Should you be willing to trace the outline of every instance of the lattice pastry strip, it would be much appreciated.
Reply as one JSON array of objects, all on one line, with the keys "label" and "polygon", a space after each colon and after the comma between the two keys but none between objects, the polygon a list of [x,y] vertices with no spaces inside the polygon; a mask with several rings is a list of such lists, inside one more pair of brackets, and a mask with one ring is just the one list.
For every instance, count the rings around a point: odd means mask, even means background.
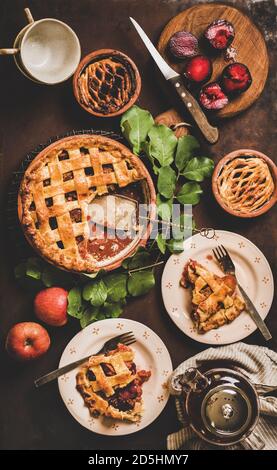
[{"label": "lattice pastry strip", "polygon": [[[107,396],[113,395],[115,387],[125,385],[131,380],[134,380],[131,372],[128,368],[125,363],[127,361],[132,361],[134,357],[134,353],[131,351],[125,351],[127,352],[122,352],[109,356],[99,356],[91,357],[88,364],[90,369],[92,370],[96,377],[96,381],[92,381],[91,384],[92,390],[96,392],[96,391],[103,390]],[[116,374],[108,377],[107,377],[102,368],[100,363],[110,364],[113,368]]]}]

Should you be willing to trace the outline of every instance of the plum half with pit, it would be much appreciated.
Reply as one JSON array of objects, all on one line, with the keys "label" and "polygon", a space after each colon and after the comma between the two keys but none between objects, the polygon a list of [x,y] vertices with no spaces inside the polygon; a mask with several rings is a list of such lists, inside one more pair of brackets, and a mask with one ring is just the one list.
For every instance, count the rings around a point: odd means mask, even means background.
[{"label": "plum half with pit", "polygon": [[218,82],[212,82],[205,85],[201,90],[199,96],[199,100],[203,108],[210,111],[214,111],[222,109],[227,105],[229,101],[228,98],[223,91]]},{"label": "plum half with pit", "polygon": [[198,54],[198,41],[196,37],[192,34],[188,32],[184,31],[179,31],[172,36],[169,41],[169,49],[173,56],[179,59],[182,59],[195,56]]},{"label": "plum half with pit", "polygon": [[235,36],[235,31],[233,25],[225,19],[219,19],[210,24],[207,28],[204,33],[204,37],[210,46],[215,50],[224,50],[228,48],[232,42]]},{"label": "plum half with pit", "polygon": [[185,66],[184,73],[185,77],[191,81],[200,84],[205,82],[209,80],[212,74],[212,64],[209,58],[203,55],[198,55],[188,60]]},{"label": "plum half with pit", "polygon": [[250,87],[252,83],[252,78],[249,70],[247,66],[240,63],[236,62],[226,66],[222,73],[221,83],[225,93],[231,96],[235,96],[246,91]]}]

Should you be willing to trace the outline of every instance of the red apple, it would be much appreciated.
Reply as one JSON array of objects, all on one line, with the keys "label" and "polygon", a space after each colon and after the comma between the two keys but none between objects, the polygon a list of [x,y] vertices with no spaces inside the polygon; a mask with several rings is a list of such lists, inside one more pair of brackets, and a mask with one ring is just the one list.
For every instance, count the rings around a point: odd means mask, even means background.
[{"label": "red apple", "polygon": [[67,301],[68,293],[65,289],[58,287],[51,287],[43,290],[39,292],[36,296],[34,300],[34,310],[37,317],[42,321],[49,325],[54,326],[63,326],[67,321]]},{"label": "red apple", "polygon": [[46,353],[50,345],[50,339],[47,330],[37,323],[33,322],[21,322],[13,326],[8,333],[6,340],[6,349],[12,357],[20,361],[27,361],[35,359]]}]

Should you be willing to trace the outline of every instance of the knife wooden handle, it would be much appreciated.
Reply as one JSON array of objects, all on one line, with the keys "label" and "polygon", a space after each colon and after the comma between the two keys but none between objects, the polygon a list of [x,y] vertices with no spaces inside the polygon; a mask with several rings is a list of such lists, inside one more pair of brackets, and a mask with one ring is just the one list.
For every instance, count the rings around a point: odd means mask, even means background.
[{"label": "knife wooden handle", "polygon": [[185,87],[182,82],[180,75],[169,79],[168,81],[172,84],[183,102],[197,124],[199,128],[207,140],[209,142],[213,144],[217,142],[219,137],[219,133],[217,127],[211,126],[207,119],[206,115],[205,115],[197,101]]}]

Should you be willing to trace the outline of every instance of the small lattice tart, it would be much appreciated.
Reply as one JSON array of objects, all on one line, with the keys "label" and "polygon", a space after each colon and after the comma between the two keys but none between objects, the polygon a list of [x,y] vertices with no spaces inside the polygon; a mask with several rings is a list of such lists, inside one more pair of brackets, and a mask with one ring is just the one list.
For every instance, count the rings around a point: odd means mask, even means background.
[{"label": "small lattice tart", "polygon": [[137,236],[133,238],[108,237],[105,233],[101,237],[91,231],[89,206],[98,201],[94,198],[105,194],[116,193],[125,194],[142,203],[155,202],[155,192],[151,178],[141,161],[119,142],[99,135],[78,135],[58,141],[44,149],[31,163],[25,173],[21,183],[18,201],[19,219],[26,237],[32,246],[48,261],[64,269],[80,272],[90,273],[102,268],[111,269],[121,264],[121,255],[125,257],[135,250],[140,243],[145,243],[145,238]]},{"label": "small lattice tart", "polygon": [[98,116],[114,116],[122,113],[135,102],[140,92],[141,84],[140,76],[137,68],[133,61],[127,56],[119,51],[105,49],[91,53],[83,59],[75,73],[73,84],[75,96],[78,101],[84,109]]},{"label": "small lattice tart", "polygon": [[97,417],[100,415],[116,419],[134,422],[140,420],[143,411],[142,392],[142,385],[151,377],[151,372],[143,370],[138,371],[134,359],[134,351],[129,347],[119,343],[117,349],[101,355],[92,356],[85,365],[81,368],[76,377],[77,389],[81,394],[92,416]]},{"label": "small lattice tart", "polygon": [[[265,206],[274,203],[273,197],[276,190],[275,183],[272,174],[274,164],[266,157],[263,158],[256,155],[247,154],[237,155],[232,158],[227,159],[221,167],[220,171],[216,172],[216,176],[213,180],[213,187],[217,198],[224,208],[235,215],[242,216],[254,216],[264,212]],[[271,170],[267,162],[271,163]]]},{"label": "small lattice tart", "polygon": [[192,287],[192,308],[191,317],[199,333],[203,333],[219,327],[231,322],[240,315],[245,308],[245,304],[243,300],[236,290],[237,284],[235,277],[231,275],[227,275],[220,277],[211,272],[205,268],[199,263],[194,260],[189,260],[184,269],[180,282],[181,286],[186,288]]}]

